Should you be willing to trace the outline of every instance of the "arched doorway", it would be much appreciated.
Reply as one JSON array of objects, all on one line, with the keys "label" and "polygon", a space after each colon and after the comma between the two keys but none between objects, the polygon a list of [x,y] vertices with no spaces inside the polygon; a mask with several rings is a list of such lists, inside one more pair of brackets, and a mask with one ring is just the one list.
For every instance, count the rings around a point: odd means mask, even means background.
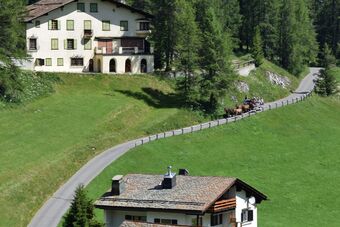
[{"label": "arched doorway", "polygon": [[89,72],[94,72],[94,63],[93,59],[90,59],[89,62]]},{"label": "arched doorway", "polygon": [[125,63],[125,72],[127,73],[131,73],[131,60],[129,59],[127,59]]},{"label": "arched doorway", "polygon": [[97,61],[97,67],[99,74],[101,71],[101,61],[99,58]]},{"label": "arched doorway", "polygon": [[115,74],[116,70],[116,63],[115,59],[111,59],[109,65],[109,72],[114,72]]},{"label": "arched doorway", "polygon": [[141,62],[140,69],[141,67],[141,73],[147,73],[147,63],[146,59],[142,59]]}]

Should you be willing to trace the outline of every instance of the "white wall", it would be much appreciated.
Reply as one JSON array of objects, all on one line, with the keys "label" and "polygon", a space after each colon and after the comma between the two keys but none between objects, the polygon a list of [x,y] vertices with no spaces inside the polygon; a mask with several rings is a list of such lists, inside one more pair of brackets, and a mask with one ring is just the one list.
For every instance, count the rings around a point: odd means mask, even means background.
[{"label": "white wall", "polygon": [[[85,2],[85,12],[81,12],[77,11],[77,2],[74,2],[53,11],[44,16],[38,18],[31,23],[27,23],[27,44],[30,37],[37,37],[37,41],[38,51],[29,51],[29,53],[33,59],[40,58],[44,59],[48,58],[52,58],[52,66],[36,66],[34,70],[43,71],[76,72],[88,71],[89,60],[94,58],[94,50],[98,43],[94,39],[94,37],[110,37],[133,36],[137,36],[136,32],[137,28],[137,19],[144,18],[144,16],[137,13],[133,13],[129,10],[121,7],[117,8],[116,5],[105,1],[97,0],[79,0],[78,2]],[[91,20],[93,33],[92,42],[92,50],[84,50],[84,46],[82,41],[84,28],[84,20]],[[70,58],[75,56],[84,57],[84,67],[70,67]],[[77,43],[77,50],[64,50],[64,40],[69,38],[70,39],[76,39]],[[48,21],[52,19],[60,20],[61,26],[61,30],[48,30]],[[102,31],[102,20],[110,20],[111,22],[110,31]],[[120,21],[124,20],[129,22],[129,31],[120,31]],[[51,50],[51,38],[58,38],[59,44],[58,50]],[[74,31],[66,31],[66,20],[74,20]],[[98,13],[90,13],[90,3],[98,3]],[[64,66],[57,66],[57,58],[64,58]],[[35,21],[40,20],[40,28],[35,28]],[[148,60],[153,62],[153,56],[149,55]]]},{"label": "white wall", "polygon": [[246,192],[242,190],[243,191],[236,192],[236,204],[237,206],[235,212],[236,217],[236,221],[237,223],[241,223],[241,214],[243,209],[251,208],[249,209],[253,210],[253,221],[251,222],[245,222],[241,224],[238,224],[238,227],[246,227],[244,226],[251,227],[257,227],[257,209],[256,205],[251,205],[253,204],[248,203],[248,199],[246,195]]}]

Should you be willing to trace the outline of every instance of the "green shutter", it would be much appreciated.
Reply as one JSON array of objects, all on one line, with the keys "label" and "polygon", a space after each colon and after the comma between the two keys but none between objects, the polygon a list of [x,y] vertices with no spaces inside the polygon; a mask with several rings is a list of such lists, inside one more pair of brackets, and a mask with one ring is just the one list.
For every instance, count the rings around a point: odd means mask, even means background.
[{"label": "green shutter", "polygon": [[52,20],[49,20],[48,23],[48,29],[51,30],[52,28]]},{"label": "green shutter", "polygon": [[74,48],[76,51],[77,47],[77,41],[78,40],[74,39]]},{"label": "green shutter", "polygon": [[61,30],[61,21],[57,20],[58,28],[58,30]]},{"label": "green shutter", "polygon": [[74,30],[74,21],[72,20],[67,20],[67,30]]},{"label": "green shutter", "polygon": [[58,39],[51,39],[51,49],[54,50],[58,50]]},{"label": "green shutter", "polygon": [[63,58],[58,58],[57,61],[57,66],[63,66]]},{"label": "green shutter", "polygon": [[110,31],[110,21],[102,21],[102,30],[105,31]]},{"label": "green shutter", "polygon": [[45,65],[48,66],[52,66],[52,59],[50,58],[46,58],[45,61],[46,61]]},{"label": "green shutter", "polygon": [[67,39],[65,39],[64,42],[64,49],[67,50]]}]

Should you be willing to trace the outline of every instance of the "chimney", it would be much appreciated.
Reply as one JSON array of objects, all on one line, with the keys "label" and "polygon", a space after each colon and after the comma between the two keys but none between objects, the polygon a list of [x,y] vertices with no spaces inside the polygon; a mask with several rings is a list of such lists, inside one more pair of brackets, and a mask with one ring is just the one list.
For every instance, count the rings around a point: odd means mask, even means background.
[{"label": "chimney", "polygon": [[124,191],[125,187],[123,179],[123,175],[117,175],[112,178],[112,186],[111,191],[112,195],[119,195]]},{"label": "chimney", "polygon": [[179,169],[179,171],[178,175],[184,176],[188,176],[189,175],[189,171],[186,169]]},{"label": "chimney", "polygon": [[168,171],[164,176],[164,178],[162,184],[163,189],[171,189],[176,186],[176,174],[171,172],[172,167],[170,166],[168,167]]}]

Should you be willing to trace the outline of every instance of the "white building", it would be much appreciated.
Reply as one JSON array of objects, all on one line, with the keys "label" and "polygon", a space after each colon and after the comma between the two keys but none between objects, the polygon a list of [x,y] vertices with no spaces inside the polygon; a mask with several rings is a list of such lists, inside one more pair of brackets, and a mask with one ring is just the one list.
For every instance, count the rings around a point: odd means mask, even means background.
[{"label": "white building", "polygon": [[28,53],[31,57],[31,64],[24,67],[39,71],[60,72],[92,72],[115,73],[139,73],[152,72],[154,68],[154,63],[153,50],[146,38],[150,33],[150,19],[152,15],[124,4],[123,1],[107,0],[41,0],[34,4],[27,6],[28,15],[25,19],[26,25],[27,49]]},{"label": "white building", "polygon": [[263,194],[239,179],[226,177],[210,177],[188,176],[186,170],[181,170],[178,176],[171,172],[171,167],[164,176],[158,175],[151,175],[131,174],[124,176],[115,176],[112,180],[112,186],[111,190],[104,194],[95,204],[96,207],[104,210],[105,222],[107,227],[116,227],[120,226],[127,227],[139,226],[144,227],[162,225],[174,226],[178,225],[185,226],[212,226],[239,227],[243,226],[252,227],[257,227],[257,205],[268,198]]}]

